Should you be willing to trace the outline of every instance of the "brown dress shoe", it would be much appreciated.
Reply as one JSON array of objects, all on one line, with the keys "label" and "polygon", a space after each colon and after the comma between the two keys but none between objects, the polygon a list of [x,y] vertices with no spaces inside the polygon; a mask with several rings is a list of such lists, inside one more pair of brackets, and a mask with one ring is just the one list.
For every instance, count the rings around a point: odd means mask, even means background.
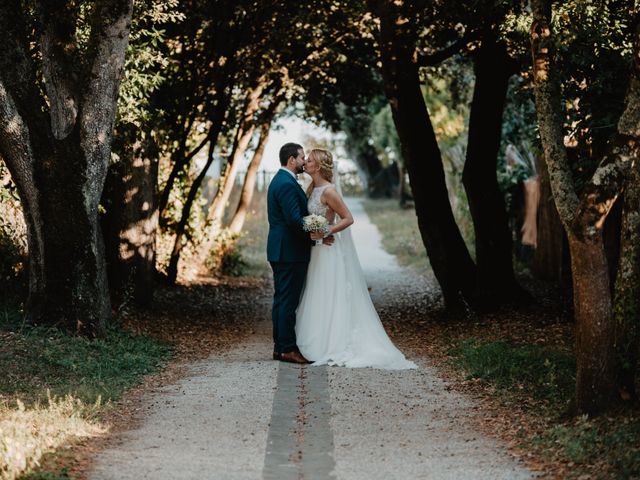
[{"label": "brown dress shoe", "polygon": [[300,353],[297,351],[293,351],[289,352],[279,353],[279,360],[285,362],[303,364],[307,364],[311,363]]}]

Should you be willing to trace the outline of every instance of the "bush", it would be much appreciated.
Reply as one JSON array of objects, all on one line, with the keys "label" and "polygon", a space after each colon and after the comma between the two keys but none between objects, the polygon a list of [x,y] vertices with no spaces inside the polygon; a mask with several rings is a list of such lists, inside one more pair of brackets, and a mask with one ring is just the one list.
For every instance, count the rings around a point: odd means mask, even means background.
[{"label": "bush", "polygon": [[216,238],[208,259],[207,266],[213,273],[218,275],[239,276],[243,274],[244,270],[247,265],[243,258],[239,245],[239,241],[242,235],[240,234],[231,233],[228,229],[224,229]]}]

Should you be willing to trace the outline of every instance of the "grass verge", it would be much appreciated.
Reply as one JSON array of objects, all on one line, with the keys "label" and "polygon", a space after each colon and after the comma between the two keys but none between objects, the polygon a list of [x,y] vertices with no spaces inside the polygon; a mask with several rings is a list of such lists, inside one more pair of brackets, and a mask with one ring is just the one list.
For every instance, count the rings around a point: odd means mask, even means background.
[{"label": "grass verge", "polygon": [[54,328],[34,327],[24,324],[17,308],[6,305],[0,308],[0,371],[4,373],[0,377],[0,479],[27,478],[65,478],[65,473],[36,472],[43,456],[76,439],[100,434],[104,429],[99,419],[111,401],[117,400],[127,388],[139,383],[144,376],[158,371],[171,355],[171,347],[148,337],[136,336],[116,328],[111,328],[105,338],[93,340],[70,336]]},{"label": "grass verge", "polygon": [[419,232],[414,208],[402,209],[398,206],[398,199],[363,199],[363,205],[367,214],[382,233],[382,243],[385,250],[397,257],[400,264],[412,268],[421,273],[428,273],[431,269],[424,245]]},{"label": "grass verge", "polygon": [[504,340],[482,342],[474,338],[469,338],[459,342],[457,346],[450,351],[456,365],[465,371],[469,379],[481,379],[491,383],[501,389],[519,391],[545,403],[557,413],[568,407],[567,400],[571,398],[575,382],[575,360],[570,354],[529,344],[517,344]]},{"label": "grass verge", "polygon": [[567,419],[565,414],[573,396],[575,381],[575,359],[569,353],[530,344],[517,344],[503,340],[483,342],[473,338],[460,341],[450,352],[453,364],[464,371],[467,379],[481,379],[493,388],[493,395],[499,395],[508,404],[524,404],[528,415],[547,419],[544,429],[534,436],[524,435],[520,441],[520,447],[541,457],[546,461],[562,464],[564,478],[610,478],[631,479],[640,476],[640,418],[637,413],[630,410],[617,411],[607,416],[593,418],[583,416]]}]

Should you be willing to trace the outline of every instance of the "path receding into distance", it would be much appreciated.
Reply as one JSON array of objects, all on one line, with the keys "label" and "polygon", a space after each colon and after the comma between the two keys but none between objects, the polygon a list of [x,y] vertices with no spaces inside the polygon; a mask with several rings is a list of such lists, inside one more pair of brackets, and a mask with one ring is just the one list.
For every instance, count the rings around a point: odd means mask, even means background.
[{"label": "path receding into distance", "polygon": [[[446,384],[429,365],[428,359],[410,358],[420,365],[419,370],[399,371],[300,366],[276,362],[270,359],[272,348],[269,304],[264,306],[264,317],[257,319],[255,334],[232,350],[222,354],[214,353],[206,360],[190,365],[187,376],[148,395],[145,400],[145,415],[136,429],[121,433],[111,447],[98,454],[89,478],[93,480],[188,479],[443,479],[534,479],[535,474],[516,461],[498,441],[473,430],[470,420],[475,406],[471,400],[460,394],[446,389]],[[348,204],[355,216],[353,234],[375,304],[385,295],[403,291],[419,277],[406,274],[393,257],[381,249],[379,232],[369,220],[358,199],[349,199]]]}]

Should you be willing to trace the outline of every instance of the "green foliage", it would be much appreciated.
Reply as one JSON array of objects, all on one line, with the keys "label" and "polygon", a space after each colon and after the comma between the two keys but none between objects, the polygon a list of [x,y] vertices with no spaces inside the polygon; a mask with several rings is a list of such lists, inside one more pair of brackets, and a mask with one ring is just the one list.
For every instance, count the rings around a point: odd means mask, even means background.
[{"label": "green foliage", "polygon": [[166,31],[162,28],[168,24],[174,24],[184,20],[185,16],[183,12],[179,11],[179,0],[145,0],[135,2],[131,32],[126,54],[124,75],[119,94],[118,106],[119,122],[133,124],[139,127],[145,123],[150,121],[152,114],[150,102],[152,95],[161,85],[166,78],[164,72],[169,62],[162,46],[166,40]]},{"label": "green foliage", "polygon": [[384,107],[377,111],[372,119],[367,140],[371,140],[383,166],[388,166],[395,161],[402,163],[402,157],[401,148],[397,132],[393,120],[390,106],[386,103]]},{"label": "green foliage", "polygon": [[6,294],[13,295],[26,291],[26,279],[27,275],[26,268],[26,229],[23,218],[22,210],[15,185],[10,181],[8,171],[0,159],[0,291]]},{"label": "green foliage", "polygon": [[246,263],[243,258],[238,242],[242,235],[232,233],[228,229],[224,229],[217,236],[213,244],[207,264],[207,267],[215,274],[219,275],[238,276],[242,275]]},{"label": "green foliage", "polygon": [[[358,114],[367,109],[372,100],[380,96],[382,89],[381,76],[376,66],[378,56],[374,39],[376,23],[368,11],[365,0],[346,2],[338,0],[314,0],[303,4],[297,3],[293,23],[303,28],[296,32],[290,51],[292,66],[299,69],[299,75],[293,78],[299,93],[296,97],[304,101],[305,113],[310,117],[319,119],[332,128],[340,129],[344,116],[343,106],[348,106],[349,115]],[[286,2],[282,2],[281,9],[292,12]]]},{"label": "green foliage", "polygon": [[542,348],[534,345],[524,344],[519,345],[503,340],[482,343],[472,338],[461,342],[450,352],[455,358],[455,363],[466,371],[470,378],[478,378],[488,381],[502,389],[520,390],[538,399],[545,400],[558,409],[566,407],[568,399],[572,396],[575,379],[575,360],[568,354]]},{"label": "green foliage", "polygon": [[70,478],[67,468],[62,468],[58,473],[50,472],[35,472],[29,473],[20,477],[21,480],[69,480]]},{"label": "green foliage", "polygon": [[560,455],[562,460],[587,467],[591,465],[598,465],[599,474],[594,478],[613,478],[628,479],[637,478],[640,474],[640,419],[634,416],[591,418],[583,416],[565,424],[558,425],[534,440],[533,444],[539,447],[556,449],[560,446]]},{"label": "green foliage", "polygon": [[553,28],[556,36],[559,73],[562,83],[563,94],[567,115],[565,126],[569,142],[575,144],[581,163],[577,167],[577,174],[592,167],[586,161],[591,158],[600,156],[617,123],[618,118],[624,107],[623,100],[627,87],[632,59],[631,55],[632,25],[634,2],[630,0],[576,1],[559,4],[555,11]]},{"label": "green foliage", "polygon": [[100,398],[105,401],[118,399],[125,389],[137,383],[144,376],[157,371],[167,360],[171,354],[171,347],[148,337],[136,336],[115,327],[109,329],[105,338],[91,340],[81,337],[73,337],[55,328],[31,326],[24,323],[21,314],[14,308],[5,305],[0,311],[0,334],[4,348],[0,352],[0,371],[5,372],[0,378],[0,395],[13,397],[32,402],[47,399],[48,391],[57,396],[71,394],[84,402],[93,403]]}]

